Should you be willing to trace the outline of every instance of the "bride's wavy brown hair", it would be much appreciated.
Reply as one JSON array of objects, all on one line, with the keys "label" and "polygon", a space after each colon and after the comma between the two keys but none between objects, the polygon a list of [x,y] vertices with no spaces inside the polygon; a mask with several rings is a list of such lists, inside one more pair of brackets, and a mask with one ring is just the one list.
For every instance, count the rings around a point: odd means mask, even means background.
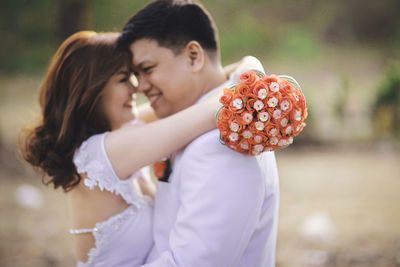
[{"label": "bride's wavy brown hair", "polygon": [[75,151],[82,143],[86,139],[92,135],[111,130],[110,124],[102,112],[101,103],[104,88],[108,80],[125,65],[131,70],[131,55],[129,51],[117,45],[118,33],[97,33],[89,31],[83,31],[74,34],[64,41],[52,59],[46,75],[40,88],[39,101],[41,112],[40,122],[35,128],[26,129],[21,132],[19,143],[20,151],[23,158],[36,169],[43,172],[42,182],[46,184],[53,184],[55,189],[61,186],[66,193],[82,180],[73,163],[73,156]]}]

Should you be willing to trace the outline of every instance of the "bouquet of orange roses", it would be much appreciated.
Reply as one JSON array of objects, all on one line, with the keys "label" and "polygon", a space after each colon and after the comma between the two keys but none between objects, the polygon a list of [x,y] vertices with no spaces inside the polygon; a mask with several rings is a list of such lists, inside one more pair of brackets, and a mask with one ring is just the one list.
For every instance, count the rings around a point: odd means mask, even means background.
[{"label": "bouquet of orange roses", "polygon": [[307,124],[303,123],[307,116],[307,110],[305,98],[300,87],[294,79],[288,76],[266,75],[257,71],[249,71],[240,75],[240,83],[228,89],[224,89],[224,93],[220,100],[223,107],[217,112],[217,126],[220,131],[220,138],[223,143],[233,150],[251,155],[258,155],[263,152],[283,148],[289,145],[293,142],[293,138],[299,134]]}]

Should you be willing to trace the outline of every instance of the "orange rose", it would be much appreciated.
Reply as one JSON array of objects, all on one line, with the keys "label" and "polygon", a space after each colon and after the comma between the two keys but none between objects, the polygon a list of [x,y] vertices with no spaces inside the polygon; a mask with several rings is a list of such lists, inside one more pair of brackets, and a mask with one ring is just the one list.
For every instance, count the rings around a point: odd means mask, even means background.
[{"label": "orange rose", "polygon": [[294,134],[294,129],[295,125],[293,124],[287,124],[287,126],[286,127],[282,127],[280,130],[281,135],[284,136],[293,136]]},{"label": "orange rose", "polygon": [[279,125],[277,125],[273,123],[269,123],[269,125],[268,123],[264,129],[264,132],[266,136],[268,136],[270,138],[274,136],[276,136],[280,135],[280,129]]},{"label": "orange rose", "polygon": [[269,124],[264,123],[260,121],[253,121],[248,127],[248,128],[252,133],[254,135],[259,134],[263,134],[265,127]]},{"label": "orange rose", "polygon": [[257,132],[259,133],[255,133],[249,140],[249,143],[253,145],[261,144],[265,144],[267,142],[268,138],[263,132]]},{"label": "orange rose", "polygon": [[291,83],[283,79],[281,79],[280,87],[282,91],[286,92],[288,94],[296,92],[298,89]]},{"label": "orange rose", "polygon": [[302,110],[306,110],[307,109],[306,106],[306,101],[304,95],[300,92],[298,92],[299,100],[299,105]]},{"label": "orange rose", "polygon": [[248,84],[242,83],[238,84],[235,88],[235,95],[239,95],[243,97],[246,97],[251,91],[251,90]]},{"label": "orange rose", "polygon": [[275,75],[269,75],[271,76],[266,75],[264,76],[260,79],[264,82],[269,85],[270,83],[274,82],[278,82],[279,77]]},{"label": "orange rose", "polygon": [[280,120],[284,117],[284,113],[283,115],[282,110],[278,109],[274,109],[274,111],[273,111],[271,116],[273,117],[271,118],[273,122],[277,124],[279,126],[280,126],[279,124]]},{"label": "orange rose", "polygon": [[222,97],[221,95],[220,102],[220,103],[227,107],[229,106],[232,101],[233,96],[233,92],[229,89],[224,89],[223,91],[224,93]]},{"label": "orange rose", "polygon": [[280,108],[278,107],[280,106],[277,106],[273,108],[270,107],[265,110],[269,115],[271,121],[276,122],[276,119],[274,119],[274,111]]},{"label": "orange rose", "polygon": [[279,92],[272,92],[270,91],[265,99],[263,99],[264,104],[266,108],[272,108],[279,107],[279,103],[281,98],[282,98],[282,94]]},{"label": "orange rose", "polygon": [[296,109],[305,110],[306,108],[306,102],[303,94],[302,94],[299,89],[298,91],[289,95],[290,98],[295,100],[292,100],[293,104]]},{"label": "orange rose", "polygon": [[237,152],[241,152],[238,148],[236,143],[233,143],[228,140],[223,142],[225,143],[225,145],[231,149],[237,151]]},{"label": "orange rose", "polygon": [[306,107],[303,113],[302,120],[303,122],[308,116],[308,111]]},{"label": "orange rose", "polygon": [[235,96],[229,106],[229,110],[234,113],[239,113],[243,112],[245,106],[245,102],[242,97],[237,97]]},{"label": "orange rose", "polygon": [[264,122],[266,124],[268,124],[271,118],[270,114],[265,110],[260,110],[262,111],[258,112],[257,116],[258,120]]},{"label": "orange rose", "polygon": [[226,108],[222,108],[219,113],[218,116],[218,120],[222,120],[226,121],[230,119],[233,115],[231,111],[230,110]]},{"label": "orange rose", "polygon": [[283,116],[279,121],[278,125],[281,129],[287,127],[287,126],[289,122],[289,118],[287,116]]},{"label": "orange rose", "polygon": [[228,134],[230,130],[229,128],[229,124],[225,121],[218,121],[217,124],[217,128],[218,128],[220,132],[222,137],[224,137]]},{"label": "orange rose", "polygon": [[268,86],[262,81],[257,81],[253,87],[252,93],[258,97],[260,99],[265,99],[267,97],[269,90],[268,91]]},{"label": "orange rose", "polygon": [[245,153],[251,149],[251,145],[246,139],[242,139],[239,144],[239,148],[245,152]]},{"label": "orange rose", "polygon": [[304,115],[304,111],[300,110],[302,109],[293,108],[290,113],[290,117],[289,117],[291,121],[295,123],[299,123],[302,119]]},{"label": "orange rose", "polygon": [[246,111],[242,113],[241,112],[240,116],[237,117],[238,121],[243,125],[247,125],[247,124],[251,123],[254,118],[253,113],[251,112]]},{"label": "orange rose", "polygon": [[250,86],[253,86],[259,79],[258,75],[253,71],[248,71],[244,73],[240,76],[240,82],[243,83],[244,83]]},{"label": "orange rose", "polygon": [[289,114],[293,107],[292,100],[288,97],[284,97],[280,99],[278,107],[281,109],[283,114]]},{"label": "orange rose", "polygon": [[243,126],[240,122],[236,117],[231,117],[228,121],[228,125],[231,131],[234,132],[240,132],[242,130]]},{"label": "orange rose", "polygon": [[304,122],[299,122],[301,123],[295,123],[293,124],[293,128],[294,136],[297,136],[303,129],[306,125]]},{"label": "orange rose", "polygon": [[247,96],[246,109],[251,113],[255,111],[254,107],[254,103],[257,101],[258,97],[256,95],[249,93]]}]

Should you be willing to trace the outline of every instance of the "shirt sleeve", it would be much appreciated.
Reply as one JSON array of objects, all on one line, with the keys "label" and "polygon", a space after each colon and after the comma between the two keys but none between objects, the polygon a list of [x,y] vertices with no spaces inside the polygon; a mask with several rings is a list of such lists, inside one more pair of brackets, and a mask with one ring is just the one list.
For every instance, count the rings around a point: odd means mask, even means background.
[{"label": "shirt sleeve", "polygon": [[261,211],[266,189],[264,178],[255,158],[232,151],[219,143],[218,131],[214,130],[198,138],[187,147],[180,162],[182,167],[178,170],[181,177],[180,199],[181,205],[178,211],[177,219],[170,233],[170,250],[162,253],[159,258],[144,266],[151,267],[187,266],[194,267],[207,266],[212,267],[235,266],[243,254],[256,227]]}]

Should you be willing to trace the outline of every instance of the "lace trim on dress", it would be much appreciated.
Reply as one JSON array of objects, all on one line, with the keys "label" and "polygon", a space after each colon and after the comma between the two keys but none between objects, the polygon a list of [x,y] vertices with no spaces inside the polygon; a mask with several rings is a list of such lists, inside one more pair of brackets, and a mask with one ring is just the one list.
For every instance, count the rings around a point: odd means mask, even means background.
[{"label": "lace trim on dress", "polygon": [[122,212],[113,216],[106,220],[101,222],[96,223],[95,228],[91,229],[84,229],[87,230],[91,230],[92,233],[95,239],[95,247],[91,248],[88,254],[88,262],[78,262],[78,267],[89,267],[94,266],[95,262],[94,261],[98,262],[101,261],[101,256],[104,255],[104,249],[108,249],[106,245],[109,241],[110,237],[115,233],[123,223],[137,212],[137,207],[131,205]]},{"label": "lace trim on dress", "polygon": [[[80,148],[76,152],[74,156],[74,163],[77,168],[77,172],[81,174],[87,173],[87,178],[84,179],[84,185],[93,190],[96,185],[102,190],[106,190],[121,196],[128,204],[137,205],[143,201],[140,194],[135,189],[132,185],[132,180],[141,174],[140,170],[127,179],[123,180],[119,179],[115,173],[109,160],[106,155],[104,144],[104,139],[108,132],[97,136],[94,136],[83,142]],[[98,148],[91,153],[95,151],[102,154],[102,156],[93,157],[89,157],[90,146],[100,146],[100,152]]]}]

